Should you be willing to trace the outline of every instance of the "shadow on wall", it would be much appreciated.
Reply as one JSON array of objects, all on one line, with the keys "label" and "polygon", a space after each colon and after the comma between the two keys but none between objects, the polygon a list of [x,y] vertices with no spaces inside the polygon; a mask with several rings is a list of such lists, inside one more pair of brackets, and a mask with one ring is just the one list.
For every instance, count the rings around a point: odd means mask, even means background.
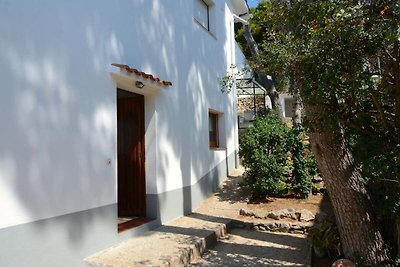
[{"label": "shadow on wall", "polygon": [[[123,40],[119,40],[119,33],[105,22],[101,21],[102,13],[113,9],[106,7],[100,11],[88,3],[81,10],[72,3],[49,3],[42,5],[27,3],[1,3],[0,30],[3,37],[0,41],[0,68],[3,74],[2,83],[5,89],[0,92],[0,120],[4,126],[0,143],[0,186],[2,193],[0,204],[3,215],[0,227],[4,227],[72,212],[115,203],[115,164],[107,165],[107,159],[113,159],[116,151],[115,138],[116,125],[115,116],[115,89],[108,72],[109,62],[118,62],[125,58]],[[77,228],[76,221],[64,226],[72,242],[80,241],[91,224],[90,217]],[[113,6],[116,14],[125,8]],[[15,24],[15,17],[19,18],[19,23]]]},{"label": "shadow on wall", "polygon": [[[163,133],[158,136],[158,146],[163,153],[159,153],[157,158],[158,170],[158,177],[166,177],[159,180],[157,186],[158,192],[169,191],[171,181],[180,186],[187,187],[194,183],[211,169],[210,162],[216,162],[218,158],[215,152],[209,150],[208,143],[208,109],[212,108],[223,111],[227,110],[229,113],[224,115],[233,117],[233,110],[228,108],[226,101],[229,97],[220,93],[218,78],[225,75],[228,64],[226,57],[226,48],[221,46],[217,49],[215,45],[216,40],[193,21],[191,1],[180,1],[177,5],[191,13],[187,16],[173,16],[175,8],[173,4],[160,5],[156,3],[152,4],[152,14],[160,14],[157,19],[146,22],[146,14],[141,14],[138,19],[142,23],[137,25],[137,31],[141,31],[150,25],[152,29],[151,34],[143,36],[151,51],[161,51],[154,57],[148,57],[144,66],[163,64],[160,76],[172,81],[174,86],[158,95],[157,104],[164,104],[157,107],[158,118],[157,123],[157,133]],[[183,198],[182,209],[184,213],[189,213],[193,210],[192,193],[189,186],[188,190],[183,190]],[[225,44],[227,36],[220,34],[218,38],[218,43]],[[208,188],[200,186],[203,196],[209,195]],[[160,34],[164,37],[161,45],[155,41]],[[168,25],[175,25],[180,27],[164,28]],[[160,204],[165,203],[167,199],[161,199]],[[226,18],[220,18],[223,23]],[[164,25],[157,28],[157,24]],[[224,66],[220,68],[223,61]]]},{"label": "shadow on wall", "polygon": [[[128,63],[165,79],[173,81],[174,87],[158,95],[158,103],[182,103],[165,105],[156,111],[165,118],[177,118],[177,114],[181,114],[183,119],[158,120],[159,144],[169,151],[156,160],[160,164],[158,176],[171,180],[180,179],[183,186],[189,186],[210,169],[209,162],[216,162],[215,153],[210,153],[208,146],[208,108],[213,107],[227,111],[229,118],[233,116],[225,101],[229,97],[221,94],[209,100],[211,90],[219,91],[216,79],[224,74],[228,64],[225,57],[226,47],[215,51],[214,41],[209,34],[192,22],[192,16],[176,16],[175,6],[179,5],[181,10],[192,11],[191,2],[184,0],[152,1],[136,0],[131,2],[119,1],[98,3],[94,1],[82,2],[78,8],[75,3],[63,2],[49,2],[44,5],[21,1],[3,3],[0,13],[0,69],[4,76],[2,82],[4,90],[0,92],[0,120],[3,125],[0,147],[0,189],[5,192],[0,198],[0,206],[5,219],[0,226],[5,227],[17,224],[115,203],[116,199],[115,176],[116,171],[115,162],[107,166],[108,159],[115,159],[116,145],[115,87],[109,77],[109,64],[115,62]],[[71,242],[82,242],[94,219],[87,218],[77,228],[74,221],[65,227]],[[192,211],[191,195],[185,193],[182,210]],[[168,191],[167,180],[158,182],[158,192]],[[226,43],[227,36],[220,34],[217,42]],[[180,175],[173,175],[175,164],[180,170]],[[224,68],[220,68],[221,62],[226,62]],[[14,17],[19,17],[16,25]]]}]

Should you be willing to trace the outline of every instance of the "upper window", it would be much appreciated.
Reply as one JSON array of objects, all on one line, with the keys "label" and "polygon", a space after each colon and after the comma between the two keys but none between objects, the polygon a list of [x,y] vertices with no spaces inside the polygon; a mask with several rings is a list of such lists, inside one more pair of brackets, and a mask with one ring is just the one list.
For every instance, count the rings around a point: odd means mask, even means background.
[{"label": "upper window", "polygon": [[215,148],[219,147],[219,142],[218,123],[218,114],[209,112],[209,145],[211,148]]},{"label": "upper window", "polygon": [[209,6],[205,1],[201,0],[195,0],[195,3],[194,16],[198,23],[202,25],[203,27],[209,31],[210,31],[210,19]]},{"label": "upper window", "polygon": [[194,19],[205,29],[209,32],[213,34],[215,34],[215,22],[214,24],[215,13],[214,15],[215,9],[213,0],[194,0]]}]

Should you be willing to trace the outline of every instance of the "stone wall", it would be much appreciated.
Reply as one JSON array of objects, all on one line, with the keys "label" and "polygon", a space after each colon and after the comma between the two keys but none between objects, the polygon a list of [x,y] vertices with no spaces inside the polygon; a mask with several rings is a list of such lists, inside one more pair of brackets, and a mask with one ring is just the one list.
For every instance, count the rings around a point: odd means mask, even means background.
[{"label": "stone wall", "polygon": [[[238,113],[241,112],[250,111],[254,111],[254,97],[252,96],[248,96],[250,97],[243,98],[239,98],[238,101],[238,105],[237,109]],[[264,96],[256,96],[256,106],[257,110],[261,110],[265,108],[265,101]]]}]

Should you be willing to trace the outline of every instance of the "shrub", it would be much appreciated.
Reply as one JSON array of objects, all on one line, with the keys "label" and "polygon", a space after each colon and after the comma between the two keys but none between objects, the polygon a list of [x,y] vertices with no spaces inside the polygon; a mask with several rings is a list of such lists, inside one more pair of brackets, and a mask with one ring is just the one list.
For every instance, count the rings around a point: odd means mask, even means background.
[{"label": "shrub", "polygon": [[240,155],[243,159],[243,164],[246,170],[247,183],[252,187],[253,192],[256,196],[271,195],[278,195],[287,192],[288,188],[287,181],[291,175],[290,165],[287,160],[291,157],[289,153],[292,146],[291,129],[286,126],[275,113],[264,117],[258,117],[252,127],[248,128],[247,132],[240,141]]},{"label": "shrub", "polygon": [[310,174],[310,170],[314,170],[314,166],[311,165],[311,161],[306,159],[305,155],[304,134],[301,130],[297,129],[293,129],[292,134],[294,141],[292,147],[292,152],[293,170],[292,174],[293,178],[293,183],[292,188],[294,192],[303,198],[306,198],[310,192],[313,184],[312,180],[312,176]]},{"label": "shrub", "polygon": [[272,113],[266,116],[261,116],[257,118],[252,127],[248,128],[246,134],[240,139],[240,155],[243,160],[243,164],[246,170],[246,183],[251,187],[254,197],[261,197],[267,195],[283,195],[288,193],[292,193],[303,198],[307,197],[311,191],[312,187],[312,177],[318,173],[315,161],[311,152],[306,148],[304,140],[306,136],[302,130],[289,128],[286,124],[282,122],[277,114]]}]

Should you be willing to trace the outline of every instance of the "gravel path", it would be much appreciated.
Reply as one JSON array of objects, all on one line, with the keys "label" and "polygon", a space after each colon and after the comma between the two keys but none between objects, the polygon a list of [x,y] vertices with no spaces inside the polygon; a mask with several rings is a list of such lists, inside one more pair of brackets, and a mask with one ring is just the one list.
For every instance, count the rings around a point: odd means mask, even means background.
[{"label": "gravel path", "polygon": [[[215,246],[205,252],[202,258],[193,263],[192,266],[268,266],[274,267],[277,266],[310,266],[311,260],[311,253],[310,246],[304,234],[296,234],[269,232],[265,232],[236,228],[228,230],[228,235],[217,242]],[[238,212],[241,208],[246,207],[249,194],[249,192],[241,188],[239,185],[242,180],[240,176],[241,172],[228,178],[219,190],[212,196],[205,201],[196,211],[200,215],[212,218],[222,217],[241,221],[244,218],[240,216]]]},{"label": "gravel path", "polygon": [[278,266],[308,266],[310,259],[306,255],[310,253],[304,235],[285,234],[279,233],[258,232],[250,230],[240,229],[232,229],[227,237],[219,242],[211,249],[205,252],[202,259],[192,265],[195,266],[269,266],[273,267]]}]

